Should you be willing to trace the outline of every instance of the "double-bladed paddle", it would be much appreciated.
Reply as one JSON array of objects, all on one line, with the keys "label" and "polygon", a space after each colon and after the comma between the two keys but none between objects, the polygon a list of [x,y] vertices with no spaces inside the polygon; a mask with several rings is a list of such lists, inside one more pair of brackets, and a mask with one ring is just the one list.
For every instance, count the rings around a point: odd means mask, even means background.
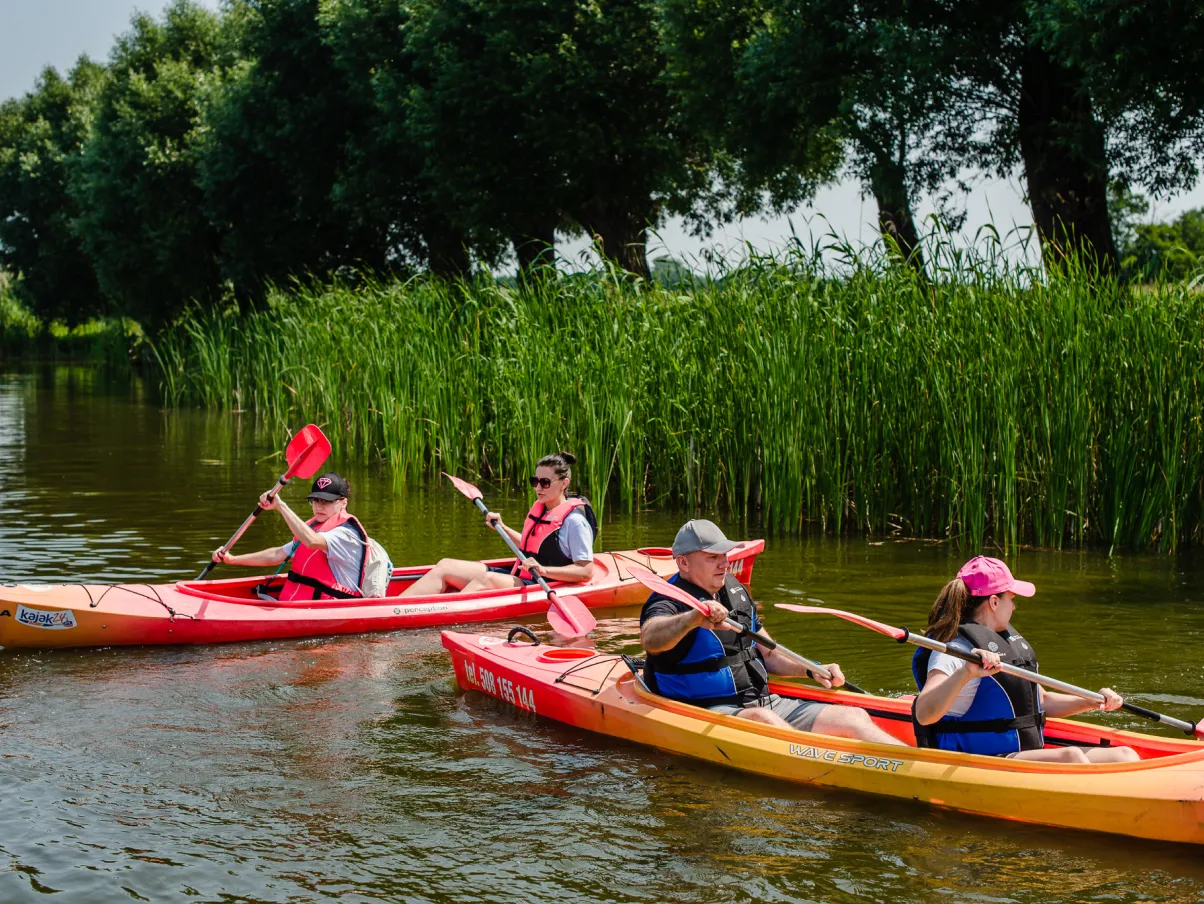
[{"label": "double-bladed paddle", "polygon": [[[784,610],[805,614],[822,614],[835,616],[892,638],[900,643],[910,643],[966,661],[981,665],[982,661],[980,654],[961,650],[922,635],[916,634],[903,627],[895,627],[849,612],[829,608],[780,603],[775,606]],[[1001,663],[1001,672],[1100,704],[1105,702],[1102,694],[1005,663]],[[1177,729],[1190,736],[1204,738],[1204,725],[1178,719],[1126,702],[1121,707],[1126,711]]]},{"label": "double-bladed paddle", "polygon": [[[589,634],[597,624],[596,619],[585,605],[577,597],[568,596],[562,597],[552,590],[542,575],[534,571],[533,575],[547,596],[550,606],[547,616],[549,623],[556,632],[568,637],[584,636]],[[484,514],[488,514],[488,510],[483,501],[483,494],[478,488],[466,481],[443,472],[452,484]],[[519,561],[525,560],[526,556],[499,521],[492,525]]]},{"label": "double-bladed paddle", "polygon": [[[631,575],[651,590],[691,607],[707,615],[709,610],[702,605],[701,601],[642,566],[630,565],[627,570]],[[819,663],[792,651],[758,631],[751,631],[730,617],[725,619],[725,624],[738,633],[746,633],[767,649],[779,651],[803,665],[807,670],[808,677],[821,677],[827,680],[832,680],[833,674]],[[863,689],[846,681],[842,688],[858,693],[867,693]]]},{"label": "double-bladed paddle", "polygon": [[[289,443],[285,451],[288,468],[267,495],[273,499],[292,478],[308,479],[318,471],[331,452],[331,444],[320,428],[313,424],[309,424],[300,430]],[[264,509],[258,505],[220,550],[219,554],[227,553]],[[196,580],[203,580],[218,563],[212,558]]]}]

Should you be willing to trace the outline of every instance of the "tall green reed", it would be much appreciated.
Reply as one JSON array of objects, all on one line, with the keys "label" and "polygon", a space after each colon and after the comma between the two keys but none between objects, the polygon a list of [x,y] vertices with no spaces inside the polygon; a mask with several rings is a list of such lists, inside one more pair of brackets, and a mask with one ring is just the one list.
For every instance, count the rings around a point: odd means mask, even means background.
[{"label": "tall green reed", "polygon": [[600,273],[543,279],[515,288],[488,281],[457,286],[425,281],[300,286],[274,293],[266,310],[248,315],[196,312],[159,337],[155,346],[168,404],[252,409],[281,430],[307,419],[325,424],[341,455],[382,458],[403,481],[444,469],[510,479],[529,473],[540,456],[564,447],[579,455],[576,480],[594,499],[631,511],[652,505],[758,513],[771,530],[798,531],[813,525],[832,531],[948,538],[970,549],[1024,543],[1174,549],[1199,541],[1204,505],[1204,295],[1170,283],[1135,295],[1070,264],[1053,276],[1007,265],[997,236],[976,250],[937,249],[929,281],[850,248],[834,266],[802,248],[669,290]]}]

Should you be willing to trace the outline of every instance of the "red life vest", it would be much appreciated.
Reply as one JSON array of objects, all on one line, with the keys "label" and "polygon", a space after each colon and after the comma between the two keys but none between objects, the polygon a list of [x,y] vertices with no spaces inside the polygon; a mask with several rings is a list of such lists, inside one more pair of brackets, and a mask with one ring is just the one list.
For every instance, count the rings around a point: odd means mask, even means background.
[{"label": "red life vest", "polygon": [[[331,569],[327,552],[320,549],[311,549],[300,543],[295,553],[293,563],[279,597],[280,601],[360,598],[363,593],[338,583]],[[359,521],[345,511],[319,524],[311,520],[308,525],[320,533],[328,532],[348,523],[363,543],[359,568],[359,583],[362,588],[368,555],[367,535]]]},{"label": "red life vest", "polygon": [[[596,522],[589,501],[583,497],[574,496],[549,511],[543,503],[536,502],[529,511],[518,545],[526,557],[533,557],[544,566],[561,567],[573,564],[559,546],[559,530],[567,516],[578,508],[583,506],[592,528]],[[521,578],[530,580],[532,575],[524,569],[519,569],[516,561],[515,572]]]}]

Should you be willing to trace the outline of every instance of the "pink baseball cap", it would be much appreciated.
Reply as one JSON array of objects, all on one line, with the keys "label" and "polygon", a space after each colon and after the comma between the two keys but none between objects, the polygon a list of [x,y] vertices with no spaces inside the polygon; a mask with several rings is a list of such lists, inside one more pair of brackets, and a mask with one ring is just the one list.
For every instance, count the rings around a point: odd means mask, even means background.
[{"label": "pink baseball cap", "polygon": [[1029,582],[1016,580],[1004,562],[994,558],[978,556],[965,563],[956,576],[966,584],[969,593],[973,596],[989,596],[1010,591],[1020,596],[1031,597],[1035,595],[1035,585]]}]

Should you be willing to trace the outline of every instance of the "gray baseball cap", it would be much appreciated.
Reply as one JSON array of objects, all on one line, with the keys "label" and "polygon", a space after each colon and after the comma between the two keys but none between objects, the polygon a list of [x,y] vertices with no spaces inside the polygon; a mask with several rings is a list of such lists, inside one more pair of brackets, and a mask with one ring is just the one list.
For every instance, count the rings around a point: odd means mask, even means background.
[{"label": "gray baseball cap", "polygon": [[709,520],[695,519],[686,523],[679,529],[672,546],[672,554],[676,556],[698,551],[704,551],[710,553],[725,553],[744,544],[728,540],[718,526]]}]

